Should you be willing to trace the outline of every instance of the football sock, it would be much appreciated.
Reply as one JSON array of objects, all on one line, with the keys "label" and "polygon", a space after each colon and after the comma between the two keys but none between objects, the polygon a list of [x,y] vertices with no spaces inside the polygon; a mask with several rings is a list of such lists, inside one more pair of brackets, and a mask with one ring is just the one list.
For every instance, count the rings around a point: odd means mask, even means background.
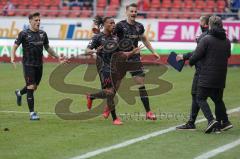
[{"label": "football sock", "polygon": [[146,92],[145,86],[141,86],[140,88],[139,86],[139,91],[140,97],[146,111],[147,112],[151,111],[150,110],[149,100],[147,90]]},{"label": "football sock", "polygon": [[34,98],[33,94],[34,90],[30,89],[27,89],[27,101],[29,109],[30,112],[34,112]]},{"label": "football sock", "polygon": [[26,86],[20,90],[20,94],[18,95],[23,95],[27,93],[27,87]]},{"label": "football sock", "polygon": [[117,119],[117,117],[115,109],[113,109],[112,111],[111,109],[111,114],[113,121]]},{"label": "football sock", "polygon": [[100,92],[92,94],[90,94],[91,101],[92,100],[96,98],[98,98],[103,99],[107,97],[105,92],[104,91],[100,91]]}]

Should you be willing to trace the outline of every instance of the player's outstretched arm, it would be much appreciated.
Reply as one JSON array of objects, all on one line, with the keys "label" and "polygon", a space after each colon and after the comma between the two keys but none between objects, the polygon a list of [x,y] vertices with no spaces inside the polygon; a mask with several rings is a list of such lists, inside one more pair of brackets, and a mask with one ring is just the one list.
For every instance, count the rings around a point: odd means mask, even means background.
[{"label": "player's outstretched arm", "polygon": [[95,52],[97,54],[103,47],[104,46],[100,46],[96,49],[94,49],[86,48],[85,53],[87,55],[93,55]]},{"label": "player's outstretched arm", "polygon": [[62,58],[59,56],[57,54],[50,46],[46,51],[50,54],[49,55],[57,59],[58,59],[61,64],[64,63],[68,63],[69,61],[63,57]]},{"label": "player's outstretched arm", "polygon": [[160,59],[160,57],[154,50],[150,42],[145,35],[142,35],[142,39],[141,39],[144,45],[150,50],[152,54],[154,54],[155,57],[157,57],[157,59]]},{"label": "player's outstretched arm", "polygon": [[13,64],[14,68],[16,68],[15,57],[16,51],[19,46],[20,45],[14,44],[11,51],[11,63]]}]

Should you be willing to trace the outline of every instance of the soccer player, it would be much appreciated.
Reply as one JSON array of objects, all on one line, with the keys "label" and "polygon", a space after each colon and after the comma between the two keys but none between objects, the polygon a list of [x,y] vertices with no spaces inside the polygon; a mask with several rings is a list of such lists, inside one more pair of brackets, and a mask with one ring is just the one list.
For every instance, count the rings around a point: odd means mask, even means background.
[{"label": "soccer player", "polygon": [[[119,38],[120,42],[119,42],[121,46],[119,48],[120,50],[125,51],[131,51],[133,48],[138,46],[138,41],[142,41],[143,43],[151,52],[154,55],[159,59],[160,57],[154,50],[151,45],[147,38],[144,34],[145,30],[143,25],[140,23],[136,21],[137,13],[137,4],[133,3],[131,4],[126,6],[126,10],[127,20],[123,20],[117,23],[116,25],[115,32],[116,34]],[[151,112],[148,95],[144,83],[144,78],[145,74],[143,68],[143,66],[140,59],[140,53],[133,56],[128,59],[129,62],[138,62],[139,66],[134,71],[130,71],[131,74],[134,80],[139,86],[139,91],[140,97],[145,109],[146,113],[146,119],[155,120],[156,120],[156,117],[153,112]]]},{"label": "soccer player", "polygon": [[20,44],[22,44],[23,50],[23,56],[22,60],[24,76],[26,84],[21,90],[16,89],[15,93],[17,98],[17,105],[21,107],[22,99],[22,95],[27,94],[27,101],[30,113],[30,120],[38,120],[40,119],[36,112],[34,112],[34,91],[36,91],[37,87],[39,84],[41,80],[42,76],[43,63],[42,59],[43,53],[43,46],[49,54],[54,57],[58,59],[61,63],[65,63],[66,61],[65,59],[61,59],[49,45],[48,37],[46,33],[42,30],[39,29],[40,25],[40,13],[36,12],[28,16],[30,25],[29,29],[24,30],[19,33],[17,38],[12,48],[11,55],[11,62],[16,68],[15,61],[15,57],[16,51]]},{"label": "soccer player", "polygon": [[90,42],[86,50],[86,53],[89,54],[96,53],[97,55],[97,61],[96,59],[98,73],[99,73],[102,89],[101,91],[93,94],[88,94],[87,97],[87,105],[89,109],[91,109],[93,100],[98,98],[103,99],[107,98],[107,105],[104,111],[103,115],[106,119],[111,111],[114,126],[115,125],[120,125],[122,124],[121,119],[117,117],[115,109],[114,98],[116,92],[118,85],[117,87],[116,81],[113,81],[113,76],[117,76],[117,74],[116,70],[111,67],[111,61],[113,54],[119,54],[119,57],[120,56],[124,55],[128,57],[135,53],[137,53],[140,51],[141,47],[137,47],[131,51],[129,52],[118,52],[118,37],[112,34],[115,27],[115,23],[113,18],[112,17],[108,17],[102,18],[98,16],[95,19],[95,23],[97,24],[99,28],[103,27],[103,31],[95,35]]}]

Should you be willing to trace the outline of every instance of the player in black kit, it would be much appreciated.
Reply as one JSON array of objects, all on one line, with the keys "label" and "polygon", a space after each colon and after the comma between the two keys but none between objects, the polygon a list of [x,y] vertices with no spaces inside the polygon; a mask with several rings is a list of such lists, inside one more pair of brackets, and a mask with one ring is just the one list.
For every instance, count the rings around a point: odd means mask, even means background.
[{"label": "player in black kit", "polygon": [[42,62],[43,50],[43,46],[47,52],[52,56],[58,59],[59,59],[60,63],[65,63],[66,61],[65,59],[61,59],[49,45],[48,37],[46,33],[42,30],[39,29],[40,25],[40,13],[36,12],[28,16],[30,25],[29,29],[24,30],[19,33],[14,45],[13,44],[11,55],[11,62],[16,68],[15,61],[15,55],[16,51],[20,44],[22,44],[23,50],[23,56],[22,60],[24,76],[26,84],[21,90],[16,90],[15,92],[17,99],[17,105],[21,106],[22,96],[22,95],[27,94],[27,101],[30,113],[30,120],[38,120],[40,119],[36,112],[34,112],[34,92],[39,84],[41,80],[42,76],[42,69],[43,60]]},{"label": "player in black kit", "polygon": [[[131,4],[126,6],[126,8],[127,20],[123,20],[117,23],[116,25],[115,32],[117,36],[118,36],[120,41],[119,44],[119,49],[123,51],[131,51],[133,48],[138,46],[138,41],[142,41],[143,43],[152,53],[154,55],[159,59],[160,57],[154,50],[144,34],[145,30],[143,25],[135,20],[137,16],[137,4],[133,3]],[[146,111],[146,119],[155,120],[156,120],[156,116],[151,112],[149,102],[148,94],[145,88],[144,82],[144,78],[145,74],[143,68],[143,66],[140,59],[140,53],[131,57],[128,61],[138,63],[138,65],[134,71],[130,71],[131,74],[134,79],[134,80],[139,86],[139,91],[140,97]]]},{"label": "player in black kit", "polygon": [[107,106],[104,111],[103,115],[106,119],[111,111],[112,116],[114,125],[120,125],[122,124],[121,120],[117,116],[115,110],[114,97],[118,87],[116,81],[112,79],[117,76],[117,72],[115,68],[112,67],[111,62],[112,58],[114,54],[117,54],[117,56],[121,56],[130,57],[132,54],[137,53],[140,51],[141,47],[138,47],[138,46],[131,51],[127,52],[119,52],[118,45],[118,37],[112,34],[115,27],[115,23],[112,17],[108,17],[102,18],[98,16],[95,19],[95,23],[97,24],[99,28],[103,27],[103,31],[95,35],[90,42],[86,50],[86,53],[89,54],[96,53],[97,55],[97,60],[96,60],[98,72],[99,73],[102,89],[99,93],[89,94],[87,97],[87,105],[89,109],[91,109],[93,100],[98,98],[102,99],[107,98]]}]

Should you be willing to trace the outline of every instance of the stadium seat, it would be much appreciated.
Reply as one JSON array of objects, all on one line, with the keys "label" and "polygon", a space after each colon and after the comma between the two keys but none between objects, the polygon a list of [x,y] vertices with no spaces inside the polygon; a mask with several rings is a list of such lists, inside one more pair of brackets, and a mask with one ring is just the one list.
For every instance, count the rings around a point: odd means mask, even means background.
[{"label": "stadium seat", "polygon": [[64,6],[60,9],[59,16],[62,17],[68,17],[70,13],[69,12],[69,7],[68,6]]},{"label": "stadium seat", "polygon": [[167,8],[167,9],[173,6],[172,5],[172,4],[170,0],[163,0],[161,7],[163,8]]},{"label": "stadium seat", "polygon": [[44,6],[40,6],[40,8],[39,9],[42,16],[45,17],[48,15],[48,7]]},{"label": "stadium seat", "polygon": [[226,4],[224,0],[218,0],[217,3],[217,8],[222,9],[226,7]]},{"label": "stadium seat", "polygon": [[193,11],[189,8],[183,8],[183,15],[182,13],[181,18],[185,19],[189,19],[192,15],[191,11],[192,12]]},{"label": "stadium seat", "polygon": [[191,1],[185,0],[183,6],[184,8],[191,9],[194,7],[194,2],[190,0]]},{"label": "stadium seat", "polygon": [[99,8],[103,7],[106,7],[107,5],[107,1],[105,0],[98,0],[97,3],[97,7],[101,7]]},{"label": "stadium seat", "polygon": [[160,11],[156,8],[150,8],[149,12],[150,10],[150,13],[146,16],[149,18],[154,18],[158,17],[159,13],[156,12]]},{"label": "stadium seat", "polygon": [[182,1],[180,0],[174,0],[173,3],[172,7],[174,8],[178,8],[178,9],[182,8]]},{"label": "stadium seat", "polygon": [[107,16],[116,17],[118,12],[117,13],[118,9],[114,6],[111,7],[109,6],[106,12],[106,14]]},{"label": "stadium seat", "polygon": [[193,10],[194,14],[193,15],[192,13],[190,18],[193,19],[199,19],[202,13],[202,10],[198,8],[194,8]]},{"label": "stadium seat", "polygon": [[215,7],[215,1],[213,0],[209,0],[207,1],[206,2],[206,8],[214,9]]},{"label": "stadium seat", "polygon": [[80,17],[85,18],[91,17],[92,15],[92,10],[90,10],[83,8],[82,13],[81,12]]},{"label": "stadium seat", "polygon": [[115,7],[119,8],[120,4],[119,0],[111,0],[110,3],[109,7],[117,6]]},{"label": "stadium seat", "polygon": [[201,0],[197,0],[195,3],[195,8],[200,9],[202,9],[206,7],[205,5],[205,1]]},{"label": "stadium seat", "polygon": [[97,7],[96,11],[97,9],[97,13],[96,14],[100,16],[104,16],[105,14],[105,7]]},{"label": "stadium seat", "polygon": [[27,7],[25,5],[21,5],[19,6],[18,6],[17,10],[16,15],[23,16],[29,15],[28,14],[27,10],[26,12]]},{"label": "stadium seat", "polygon": [[213,9],[211,8],[205,8],[204,7],[203,12],[207,14],[212,14],[213,13]]},{"label": "stadium seat", "polygon": [[160,7],[160,1],[158,0],[152,0],[150,4],[150,8],[154,8],[159,9]]},{"label": "stadium seat", "polygon": [[81,17],[80,16],[81,12],[81,8],[78,6],[73,6],[70,11],[70,12],[69,16],[73,18]]},{"label": "stadium seat", "polygon": [[179,14],[180,10],[181,9],[176,8],[172,8],[169,15],[169,18],[176,19],[181,16]]},{"label": "stadium seat", "polygon": [[50,6],[49,10],[51,11],[48,13],[48,16],[53,17],[57,17],[59,13],[59,8],[56,6]]},{"label": "stadium seat", "polygon": [[159,15],[158,13],[158,18],[164,19],[168,18],[168,16],[169,10],[166,8],[161,8],[160,11]]}]

